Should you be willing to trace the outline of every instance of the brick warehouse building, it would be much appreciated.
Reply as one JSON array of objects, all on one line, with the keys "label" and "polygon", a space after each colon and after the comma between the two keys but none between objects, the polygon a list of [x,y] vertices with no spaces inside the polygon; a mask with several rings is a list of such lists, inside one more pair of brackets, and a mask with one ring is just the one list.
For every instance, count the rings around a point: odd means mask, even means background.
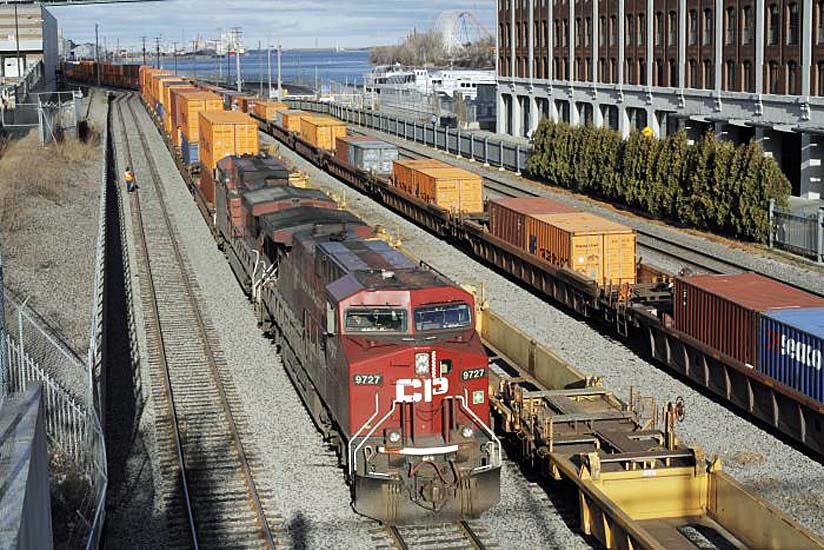
[{"label": "brick warehouse building", "polygon": [[649,127],[660,137],[684,127],[692,139],[711,129],[718,137],[740,142],[754,138],[778,161],[793,184],[793,194],[815,200],[824,194],[824,0],[497,0],[498,132],[522,136],[543,117],[574,124],[608,125],[628,135],[631,129]]}]

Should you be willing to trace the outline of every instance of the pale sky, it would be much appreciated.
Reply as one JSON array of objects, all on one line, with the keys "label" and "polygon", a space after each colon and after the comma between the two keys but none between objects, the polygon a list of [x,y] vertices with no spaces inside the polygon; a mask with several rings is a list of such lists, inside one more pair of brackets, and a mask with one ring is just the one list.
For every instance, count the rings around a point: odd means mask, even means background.
[{"label": "pale sky", "polygon": [[153,37],[160,35],[169,42],[185,40],[190,46],[199,33],[202,41],[217,38],[221,28],[242,27],[246,47],[256,47],[258,41],[282,42],[284,48],[314,47],[316,43],[321,47],[355,47],[394,44],[412,28],[427,29],[433,26],[443,11],[473,11],[490,32],[494,32],[495,0],[203,0],[163,0],[165,1],[48,8],[57,19],[64,36],[77,42],[94,42],[94,23],[100,24],[101,45],[105,35],[112,50],[118,37],[123,48],[140,45],[140,36],[147,35],[147,44],[153,44]]}]

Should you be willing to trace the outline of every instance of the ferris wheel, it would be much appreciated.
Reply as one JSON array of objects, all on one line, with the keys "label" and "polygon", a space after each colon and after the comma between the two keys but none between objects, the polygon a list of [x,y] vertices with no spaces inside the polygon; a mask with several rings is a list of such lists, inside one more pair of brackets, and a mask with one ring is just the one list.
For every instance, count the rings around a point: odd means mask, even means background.
[{"label": "ferris wheel", "polygon": [[442,35],[444,44],[447,50],[451,52],[462,49],[468,45],[473,44],[492,37],[490,32],[471,11],[450,10],[441,13],[437,19],[436,28]]}]

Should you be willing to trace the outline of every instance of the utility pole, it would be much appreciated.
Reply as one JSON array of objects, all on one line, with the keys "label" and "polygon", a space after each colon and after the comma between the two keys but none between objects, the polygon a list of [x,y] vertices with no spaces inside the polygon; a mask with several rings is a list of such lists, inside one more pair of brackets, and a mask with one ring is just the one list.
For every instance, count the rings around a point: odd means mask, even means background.
[{"label": "utility pole", "polygon": [[273,90],[272,89],[272,78],[271,55],[271,43],[267,41],[267,59],[268,87],[268,91],[267,98],[271,100]]},{"label": "utility pole", "polygon": [[[99,57],[99,26],[96,22],[95,27],[95,70],[96,74],[95,77],[98,88],[100,85],[100,80]],[[16,4],[15,7],[16,10]]]},{"label": "utility pole", "polygon": [[240,27],[234,27],[233,29],[234,35],[236,63],[236,77],[237,91],[241,93],[242,89],[241,67],[240,58],[241,52],[240,39],[242,32]]},{"label": "utility pole", "polygon": [[162,69],[161,59],[160,54],[160,42],[161,38],[162,37],[159,36],[155,37],[156,47],[156,68],[161,69]]},{"label": "utility pole", "polygon": [[314,85],[315,91],[318,95],[320,91],[320,90],[318,86],[318,69],[316,64],[315,66],[315,83]]},{"label": "utility pole", "polygon": [[173,44],[173,58],[174,70],[174,74],[177,75],[177,46],[178,42],[174,41]]},{"label": "utility pole", "polygon": [[278,46],[277,65],[277,72],[278,70],[277,79],[277,97],[279,101],[282,99],[282,86],[281,63],[282,46],[279,42]]},{"label": "utility pole", "polygon": [[15,29],[16,53],[17,78],[22,79],[23,74],[23,70],[21,66],[20,44],[19,37],[19,27],[18,10],[18,6],[16,2],[14,5]]},{"label": "utility pole", "polygon": [[[258,67],[257,75],[259,79],[259,97],[263,98],[263,83],[262,72]],[[261,41],[259,40],[257,53],[258,51],[258,56],[260,56],[260,52],[262,51]],[[258,63],[256,66],[259,67]]]},{"label": "utility pole", "polygon": [[147,58],[146,43],[146,39],[147,37],[145,35],[141,37],[142,41],[142,51],[143,65],[147,65]]}]

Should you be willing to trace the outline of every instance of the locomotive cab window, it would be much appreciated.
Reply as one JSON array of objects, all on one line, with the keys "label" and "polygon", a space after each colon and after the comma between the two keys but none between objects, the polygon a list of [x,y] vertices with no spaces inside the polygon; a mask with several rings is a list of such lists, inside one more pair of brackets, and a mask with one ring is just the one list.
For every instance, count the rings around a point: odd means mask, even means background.
[{"label": "locomotive cab window", "polygon": [[415,332],[443,330],[462,328],[466,328],[471,326],[472,319],[469,306],[465,303],[460,303],[456,304],[443,304],[419,307],[415,309]]},{"label": "locomotive cab window", "polygon": [[406,333],[408,329],[407,311],[403,309],[391,308],[376,308],[355,307],[346,309],[345,320],[345,329],[347,333],[371,332],[392,333]]}]

